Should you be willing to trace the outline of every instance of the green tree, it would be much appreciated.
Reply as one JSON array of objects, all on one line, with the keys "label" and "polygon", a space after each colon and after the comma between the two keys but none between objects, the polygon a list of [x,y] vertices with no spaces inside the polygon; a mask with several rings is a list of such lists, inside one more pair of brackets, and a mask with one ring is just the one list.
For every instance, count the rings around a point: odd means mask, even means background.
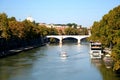
[{"label": "green tree", "polygon": [[0,13],[0,36],[4,38],[9,39],[10,37],[10,31],[8,25],[8,19],[6,14],[4,13]]},{"label": "green tree", "polygon": [[8,22],[7,15],[4,13],[0,13],[0,27],[8,27]]},{"label": "green tree", "polygon": [[65,34],[68,35],[78,35],[78,30],[74,28],[70,27],[69,27],[65,29]]},{"label": "green tree", "polygon": [[75,23],[69,23],[66,25],[73,28],[77,28],[77,24]]},{"label": "green tree", "polygon": [[16,21],[16,18],[14,17],[10,17],[12,18],[8,18],[8,21]]},{"label": "green tree", "polygon": [[22,38],[20,39],[25,38],[25,25],[21,22],[13,21],[9,21],[9,27],[12,34],[12,38]]},{"label": "green tree", "polygon": [[40,35],[43,37],[47,36],[48,34],[49,36],[49,28],[44,25],[39,25],[38,27]]},{"label": "green tree", "polygon": [[117,8],[116,6],[113,10],[110,10],[108,14],[105,14],[99,22],[94,22],[93,26],[92,27],[92,34],[90,38],[91,40],[95,41],[99,40],[103,45],[104,47],[108,47],[112,49],[112,54],[111,54],[114,61],[114,68],[112,69],[116,70],[120,70],[120,4]]},{"label": "green tree", "polygon": [[56,28],[48,28],[49,32],[49,35],[58,35],[58,32]]}]

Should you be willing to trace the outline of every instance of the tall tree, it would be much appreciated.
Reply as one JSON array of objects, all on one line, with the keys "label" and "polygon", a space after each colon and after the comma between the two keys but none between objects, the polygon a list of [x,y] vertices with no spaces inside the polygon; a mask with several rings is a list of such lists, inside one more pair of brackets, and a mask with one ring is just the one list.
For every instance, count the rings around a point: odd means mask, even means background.
[{"label": "tall tree", "polygon": [[105,14],[99,22],[94,22],[93,26],[92,27],[92,36],[89,38],[94,41],[99,40],[101,43],[102,41],[102,43],[104,47],[108,47],[112,49],[112,53],[111,55],[113,59],[115,64],[114,63],[114,68],[112,69],[116,70],[120,70],[120,4],[117,8],[116,6],[113,10],[110,10],[108,14]]},{"label": "tall tree", "polygon": [[10,34],[8,33],[10,33],[8,25],[8,19],[6,14],[4,13],[0,13],[0,36],[5,38],[8,39],[10,38]]}]

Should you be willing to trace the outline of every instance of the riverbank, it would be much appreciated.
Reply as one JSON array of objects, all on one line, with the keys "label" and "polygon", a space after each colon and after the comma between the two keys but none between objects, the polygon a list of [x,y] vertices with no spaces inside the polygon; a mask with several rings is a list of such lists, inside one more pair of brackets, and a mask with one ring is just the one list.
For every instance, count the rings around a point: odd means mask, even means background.
[{"label": "riverbank", "polygon": [[31,50],[32,49],[45,45],[45,42],[43,38],[40,37],[36,39],[22,40],[12,40],[14,39],[7,41],[4,39],[0,40],[0,42],[3,44],[0,44],[0,58],[6,57],[9,56],[14,55],[23,51]]},{"label": "riverbank", "polygon": [[2,58],[13,55],[17,54],[24,51],[32,50],[32,49],[40,47],[46,45],[44,44],[37,44],[39,45],[28,46],[19,48],[13,49],[6,51],[2,51],[4,52],[0,53],[0,58]]}]

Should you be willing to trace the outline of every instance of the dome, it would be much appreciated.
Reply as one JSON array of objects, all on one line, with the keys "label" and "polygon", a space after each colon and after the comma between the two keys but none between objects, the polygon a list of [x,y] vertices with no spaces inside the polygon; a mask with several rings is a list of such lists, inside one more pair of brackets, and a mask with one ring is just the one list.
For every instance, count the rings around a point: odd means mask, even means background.
[{"label": "dome", "polygon": [[34,21],[32,17],[30,15],[28,18],[27,16],[27,20],[30,20],[28,21],[33,22]]}]

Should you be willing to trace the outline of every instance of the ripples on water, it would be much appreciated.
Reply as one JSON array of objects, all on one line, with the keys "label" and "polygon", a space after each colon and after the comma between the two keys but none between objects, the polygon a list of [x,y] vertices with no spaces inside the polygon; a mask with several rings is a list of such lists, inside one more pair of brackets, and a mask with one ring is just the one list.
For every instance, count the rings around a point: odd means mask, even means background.
[{"label": "ripples on water", "polygon": [[[2,59],[0,59],[0,80],[120,80],[120,78],[115,76],[111,70],[106,69],[102,62],[103,61],[91,61],[90,57],[89,56],[89,45],[87,44],[83,44],[79,45],[74,43],[70,44],[56,45],[48,45],[35,49],[29,51],[23,52],[17,55],[12,56]],[[59,55],[61,51],[64,51],[68,53],[68,57],[65,59],[61,59],[61,57]]]}]

